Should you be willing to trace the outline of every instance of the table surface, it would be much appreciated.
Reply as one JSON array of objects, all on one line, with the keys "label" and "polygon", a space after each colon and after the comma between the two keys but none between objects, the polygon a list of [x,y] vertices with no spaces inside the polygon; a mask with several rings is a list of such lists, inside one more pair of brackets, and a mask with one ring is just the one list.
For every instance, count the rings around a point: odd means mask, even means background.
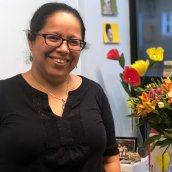
[{"label": "table surface", "polygon": [[146,158],[142,158],[141,161],[138,162],[133,164],[120,164],[121,168],[121,172],[149,172],[149,168],[148,157],[144,157]]}]

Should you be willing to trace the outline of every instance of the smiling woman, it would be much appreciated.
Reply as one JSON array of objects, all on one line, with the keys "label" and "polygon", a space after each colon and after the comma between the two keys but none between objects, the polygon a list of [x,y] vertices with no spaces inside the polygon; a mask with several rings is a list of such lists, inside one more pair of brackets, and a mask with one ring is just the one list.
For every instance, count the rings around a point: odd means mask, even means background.
[{"label": "smiling woman", "polygon": [[114,171],[119,172],[120,170],[118,151],[115,134],[113,119],[108,100],[103,90],[99,84],[85,77],[72,74],[73,69],[77,66],[80,55],[86,44],[85,39],[85,27],[82,19],[77,11],[73,8],[63,3],[48,3],[41,6],[34,14],[30,23],[30,28],[27,33],[28,42],[32,57],[31,69],[26,72],[5,80],[0,80],[0,98],[4,101],[0,101],[0,171],[4,171],[8,172],[15,171],[30,171],[35,172],[39,171],[60,172],[97,172],[104,171],[109,172]]}]

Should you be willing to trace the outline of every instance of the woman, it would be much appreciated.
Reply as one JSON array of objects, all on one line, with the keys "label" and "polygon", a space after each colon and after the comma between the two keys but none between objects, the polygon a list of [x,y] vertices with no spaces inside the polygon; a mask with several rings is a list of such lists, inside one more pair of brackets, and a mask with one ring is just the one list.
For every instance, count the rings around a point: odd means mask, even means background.
[{"label": "woman", "polygon": [[82,172],[119,172],[119,161],[117,145],[115,139],[113,120],[108,101],[101,87],[96,83],[82,76],[77,76],[70,73],[77,65],[81,50],[86,46],[85,37],[85,29],[84,24],[79,14],[76,10],[65,4],[61,3],[47,3],[40,7],[33,16],[30,23],[30,29],[27,36],[31,53],[32,65],[30,70],[26,72],[0,82],[0,171],[7,172],[15,171],[18,172]]}]

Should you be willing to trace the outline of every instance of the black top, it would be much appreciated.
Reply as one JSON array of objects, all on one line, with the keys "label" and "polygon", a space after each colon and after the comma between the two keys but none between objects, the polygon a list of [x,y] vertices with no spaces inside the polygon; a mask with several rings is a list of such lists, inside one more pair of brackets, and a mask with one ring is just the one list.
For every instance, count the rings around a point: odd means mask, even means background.
[{"label": "black top", "polygon": [[113,155],[118,154],[117,143],[116,145],[113,120],[112,115],[107,98],[102,89],[97,83],[86,78],[82,77],[82,83],[80,87],[74,91],[70,91],[62,117],[55,116],[52,111],[48,103],[48,95],[30,86],[21,75],[18,75],[8,79],[0,81],[0,171],[5,172],[104,172],[103,161],[103,155]]}]

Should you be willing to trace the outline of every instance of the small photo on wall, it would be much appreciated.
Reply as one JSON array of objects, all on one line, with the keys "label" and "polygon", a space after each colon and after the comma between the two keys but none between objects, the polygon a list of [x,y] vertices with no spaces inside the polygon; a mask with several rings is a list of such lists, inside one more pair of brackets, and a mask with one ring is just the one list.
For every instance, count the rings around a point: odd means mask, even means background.
[{"label": "small photo on wall", "polygon": [[102,15],[112,16],[116,16],[118,13],[117,7],[116,0],[100,0],[101,2],[101,7]]},{"label": "small photo on wall", "polygon": [[117,23],[103,23],[103,39],[105,44],[107,44],[120,43],[119,27]]}]

